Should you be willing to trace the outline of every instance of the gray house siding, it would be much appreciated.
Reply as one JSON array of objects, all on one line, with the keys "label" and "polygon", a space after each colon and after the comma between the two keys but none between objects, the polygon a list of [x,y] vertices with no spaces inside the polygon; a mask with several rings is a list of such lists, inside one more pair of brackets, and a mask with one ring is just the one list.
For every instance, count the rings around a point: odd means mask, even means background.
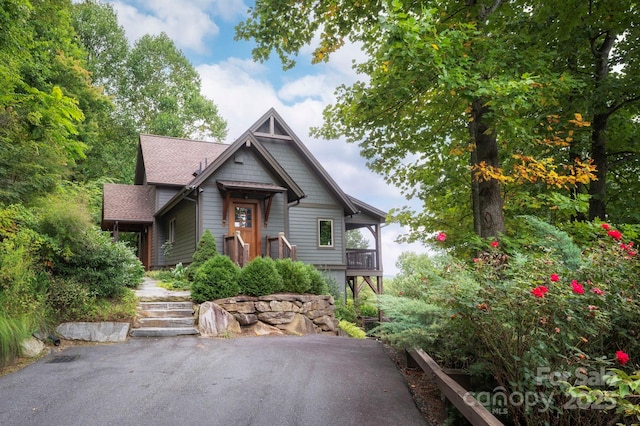
[{"label": "gray house siding", "polygon": [[[302,204],[299,206],[290,208],[289,212],[290,218],[290,243],[297,245],[298,259],[306,263],[310,263],[321,267],[344,266],[343,248],[344,234],[342,209],[328,206],[325,209],[318,206],[309,207]],[[334,246],[330,248],[318,247],[318,219],[332,219],[334,227],[333,232]]]},{"label": "gray house siding", "polygon": [[[216,183],[217,180],[245,181],[263,183],[270,183],[279,184],[264,167],[261,161],[250,150],[244,149],[226,163],[200,188],[204,191],[200,194],[200,201],[202,208],[201,233],[208,229],[214,235],[219,253],[223,251],[223,236],[229,233],[229,222],[232,218],[227,218],[227,224],[223,226],[222,221],[223,200]],[[265,255],[266,247],[266,235],[275,236],[280,232],[287,234],[286,223],[286,199],[284,194],[275,194],[272,204],[268,224],[264,224],[264,205],[261,205],[262,213],[260,222],[262,231],[261,248],[261,253]]]},{"label": "gray house siding", "polygon": [[336,204],[335,200],[331,194],[308,165],[292,147],[292,142],[284,140],[276,140],[264,138],[259,139],[270,153],[286,171],[297,184],[305,191],[306,198],[301,202],[315,204]]},{"label": "gray house siding", "polygon": [[175,220],[175,239],[169,252],[169,256],[165,256],[164,250],[160,249],[159,256],[160,264],[167,266],[173,266],[179,263],[188,263],[192,261],[192,255],[195,250],[196,242],[195,236],[196,210],[195,202],[187,200],[184,201],[171,210],[159,221],[161,230],[157,246],[162,247],[169,237],[170,221]]}]

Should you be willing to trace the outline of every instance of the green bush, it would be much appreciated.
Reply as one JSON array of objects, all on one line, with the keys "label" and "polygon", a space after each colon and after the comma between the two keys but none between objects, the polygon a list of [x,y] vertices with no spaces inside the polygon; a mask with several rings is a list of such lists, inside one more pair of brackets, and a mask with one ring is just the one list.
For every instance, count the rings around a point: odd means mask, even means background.
[{"label": "green bush", "polygon": [[49,287],[48,301],[56,320],[61,322],[70,321],[86,320],[90,315],[95,307],[96,299],[90,292],[86,285],[69,278],[70,279],[57,279],[53,281]]},{"label": "green bush", "polygon": [[192,263],[186,268],[186,278],[191,281],[193,281],[198,268],[205,262],[218,254],[215,239],[211,232],[207,229],[199,240],[195,251],[192,257]]},{"label": "green bush", "polygon": [[[381,308],[393,321],[379,325],[380,334],[397,344],[407,347],[419,345],[446,367],[467,367],[477,379],[489,372],[491,381],[484,383],[490,389],[502,388],[505,395],[539,395],[537,399],[526,405],[508,404],[502,407],[517,424],[615,424],[615,413],[604,410],[581,409],[564,387],[579,385],[581,379],[615,365],[629,374],[640,366],[640,340],[636,324],[640,323],[640,289],[635,278],[640,276],[640,265],[635,244],[621,232],[606,224],[594,224],[581,226],[581,235],[594,234],[585,249],[570,241],[568,235],[554,228],[535,223],[531,228],[532,234],[519,236],[523,245],[517,251],[503,252],[501,245],[487,246],[472,262],[464,262],[450,256],[433,259],[415,257],[399,281],[412,277],[411,296],[400,293],[379,298]],[[589,387],[602,388],[605,383],[589,383]],[[560,385],[557,377],[565,377],[567,385]],[[541,368],[555,377],[540,375]]]},{"label": "green bush", "polygon": [[344,320],[340,320],[338,325],[340,329],[344,330],[350,337],[360,339],[365,339],[367,334],[363,330],[353,323]]},{"label": "green bush", "polygon": [[282,291],[293,293],[304,293],[308,291],[311,285],[310,278],[306,265],[299,261],[293,261],[288,258],[276,260],[275,264],[278,273],[282,279]]},{"label": "green bush", "polygon": [[310,283],[308,291],[309,293],[318,295],[327,294],[329,293],[329,287],[324,275],[312,265],[308,264],[304,266],[306,266],[308,278]]},{"label": "green bush", "polygon": [[370,304],[365,303],[358,305],[358,310],[361,317],[377,317],[378,315],[378,309],[377,307]]},{"label": "green bush", "polygon": [[235,296],[239,294],[240,290],[239,284],[240,270],[238,266],[233,263],[229,257],[222,255],[217,255],[206,261],[200,266],[195,274],[191,289],[191,295],[193,300],[197,303]]},{"label": "green bush", "polygon": [[67,259],[59,259],[55,266],[55,273],[66,278],[72,278],[86,285],[92,295],[99,297],[115,297],[121,295],[125,287],[134,288],[138,286],[144,274],[144,269],[141,263],[134,254],[124,243],[112,242],[108,234],[92,227],[79,237],[75,252],[69,255]]},{"label": "green bush", "polygon": [[276,262],[272,259],[268,257],[256,257],[247,264],[241,271],[239,282],[240,286],[240,293],[252,296],[259,296],[271,294],[278,292],[282,290],[282,279],[276,268]]},{"label": "green bush", "polygon": [[334,312],[335,317],[339,320],[343,320],[349,322],[355,323],[357,320],[357,313],[352,299],[348,299],[345,303],[342,298],[337,298],[339,299],[335,299],[335,304],[336,308]]}]

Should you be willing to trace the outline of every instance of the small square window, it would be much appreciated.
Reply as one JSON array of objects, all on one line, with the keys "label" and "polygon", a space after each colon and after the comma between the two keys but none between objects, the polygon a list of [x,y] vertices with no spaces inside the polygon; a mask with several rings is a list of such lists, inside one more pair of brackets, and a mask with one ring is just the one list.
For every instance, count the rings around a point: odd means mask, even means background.
[{"label": "small square window", "polygon": [[334,245],[333,219],[318,219],[318,243],[319,247],[333,247]]}]

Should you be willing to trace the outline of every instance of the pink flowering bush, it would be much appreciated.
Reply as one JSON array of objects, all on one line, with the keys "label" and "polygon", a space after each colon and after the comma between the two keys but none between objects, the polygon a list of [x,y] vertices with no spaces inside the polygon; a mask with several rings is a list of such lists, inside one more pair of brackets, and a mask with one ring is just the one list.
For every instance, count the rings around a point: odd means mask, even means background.
[{"label": "pink flowering bush", "polygon": [[[518,252],[507,252],[487,241],[484,251],[465,263],[448,256],[430,264],[430,269],[412,271],[415,276],[427,277],[417,297],[431,308],[422,315],[430,321],[420,332],[415,321],[405,323],[415,336],[424,336],[415,340],[444,366],[465,367],[489,390],[501,387],[507,394],[544,395],[550,403],[509,404],[506,418],[516,424],[547,424],[551,425],[606,424],[614,418],[615,410],[577,408],[572,406],[572,394],[568,391],[580,385],[578,372],[598,372],[614,367],[631,372],[640,369],[640,263],[637,256],[628,253],[635,250],[633,241],[610,224],[592,224],[588,230],[591,240],[586,248],[578,247],[567,234],[553,227],[530,220],[534,230],[527,243],[520,246]],[[554,372],[563,377],[562,384],[542,375],[540,371]],[[396,337],[402,334],[403,316],[391,317],[396,324]],[[394,306],[402,306],[401,300],[396,300]]]}]

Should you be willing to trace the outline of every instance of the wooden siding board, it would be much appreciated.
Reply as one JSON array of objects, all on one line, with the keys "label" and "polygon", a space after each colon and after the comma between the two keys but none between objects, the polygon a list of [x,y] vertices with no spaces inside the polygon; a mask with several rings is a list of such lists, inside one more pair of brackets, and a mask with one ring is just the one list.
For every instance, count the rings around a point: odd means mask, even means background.
[{"label": "wooden siding board", "polygon": [[334,197],[322,183],[309,166],[294,149],[289,141],[274,140],[261,138],[261,142],[270,153],[300,187],[306,195],[305,202],[311,203],[328,204],[338,204]]},{"label": "wooden siding board", "polygon": [[[164,266],[170,265],[172,266],[178,263],[191,263],[196,244],[195,235],[195,226],[196,214],[195,203],[191,201],[185,200],[167,213],[162,219],[162,234],[157,246],[160,247],[160,255]],[[165,257],[162,245],[166,242],[170,221],[175,218],[175,240],[169,256]]]},{"label": "wooden siding board", "polygon": [[[343,255],[344,249],[343,243],[344,239],[342,222],[343,218],[342,208],[307,208],[302,204],[298,206],[290,208],[289,212],[290,218],[290,243],[298,246],[298,259],[306,263],[321,265],[344,265]],[[322,248],[318,247],[318,219],[334,219],[334,248]]]}]

